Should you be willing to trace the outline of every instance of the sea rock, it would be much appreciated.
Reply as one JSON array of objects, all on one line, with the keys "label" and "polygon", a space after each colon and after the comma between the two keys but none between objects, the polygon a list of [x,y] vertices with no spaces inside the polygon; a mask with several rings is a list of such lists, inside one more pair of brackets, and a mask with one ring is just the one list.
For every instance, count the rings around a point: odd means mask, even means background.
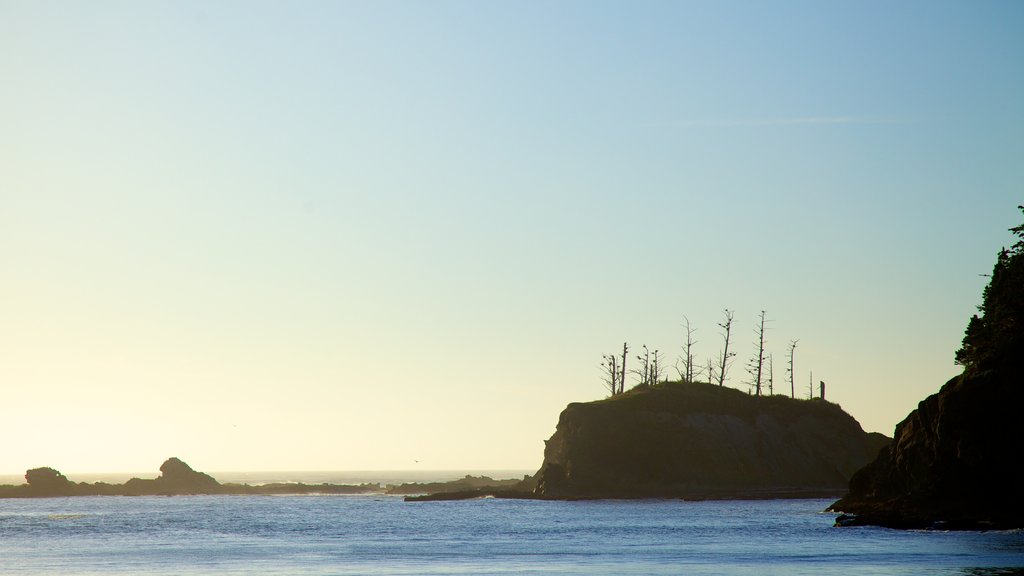
[{"label": "sea rock", "polygon": [[547,442],[535,494],[547,498],[621,498],[656,497],[709,498],[766,498],[841,495],[853,473],[866,463],[890,440],[883,435],[865,433],[857,421],[835,404],[820,400],[797,400],[781,396],[757,397],[729,388],[702,383],[667,383],[651,387],[640,387],[602,401],[570,404],[562,413],[554,435]]},{"label": "sea rock", "polygon": [[126,495],[180,495],[203,494],[217,494],[223,492],[222,486],[213,478],[207,474],[195,471],[187,464],[176,457],[171,457],[160,466],[161,476],[155,479],[146,479],[132,478],[123,485],[123,490]]},{"label": "sea rock", "polygon": [[1024,401],[1024,381],[1004,371],[988,371],[980,374],[965,374],[951,379],[939,392],[928,397],[896,427],[894,442],[880,453],[877,458],[852,478],[848,494],[831,506],[832,510],[856,515],[856,523],[901,528],[927,528],[939,525],[946,529],[1024,528],[1024,435],[1020,427],[1020,411]]},{"label": "sea rock", "polygon": [[176,457],[171,457],[160,466],[161,476],[155,480],[162,489],[177,494],[197,494],[216,493],[220,488],[220,483],[210,476],[204,473],[195,471],[187,464]]},{"label": "sea rock", "polygon": [[67,496],[76,494],[76,485],[69,480],[61,473],[53,468],[47,467],[42,467],[33,469],[27,470],[25,476],[27,484],[27,493],[33,496]]}]

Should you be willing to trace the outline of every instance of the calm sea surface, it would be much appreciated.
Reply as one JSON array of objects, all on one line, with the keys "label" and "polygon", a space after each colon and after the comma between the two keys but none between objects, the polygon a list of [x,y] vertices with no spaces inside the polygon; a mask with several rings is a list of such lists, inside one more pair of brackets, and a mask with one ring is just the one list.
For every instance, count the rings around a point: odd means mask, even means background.
[{"label": "calm sea surface", "polygon": [[1024,532],[959,533],[905,532],[871,528],[832,529],[833,515],[820,513],[830,502],[823,500],[739,502],[628,501],[554,502],[495,500],[412,503],[385,496],[200,496],[192,497],[89,497],[0,501],[0,575],[75,574],[205,575],[260,574],[295,575],[541,574],[846,575],[855,574],[1024,574]]}]

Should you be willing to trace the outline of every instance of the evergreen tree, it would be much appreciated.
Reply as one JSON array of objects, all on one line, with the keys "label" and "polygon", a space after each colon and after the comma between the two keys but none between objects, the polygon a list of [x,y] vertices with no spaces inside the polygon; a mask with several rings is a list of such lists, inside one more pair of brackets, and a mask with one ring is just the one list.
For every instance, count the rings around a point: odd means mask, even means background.
[{"label": "evergreen tree", "polygon": [[[956,362],[964,366],[966,372],[978,372],[993,369],[1011,362],[1019,362],[1024,356],[1024,224],[1009,229],[1019,240],[1009,249],[1003,248],[998,254],[989,283],[983,291],[982,304],[978,307],[980,315],[976,314],[969,320],[961,347],[955,354]],[[1024,212],[1024,206],[1017,207]]]}]

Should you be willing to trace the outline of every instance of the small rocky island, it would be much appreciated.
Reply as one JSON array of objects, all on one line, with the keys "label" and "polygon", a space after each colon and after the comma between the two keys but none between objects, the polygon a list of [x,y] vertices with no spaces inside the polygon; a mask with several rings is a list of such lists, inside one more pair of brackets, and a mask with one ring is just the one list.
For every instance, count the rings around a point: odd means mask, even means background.
[{"label": "small rocky island", "polygon": [[829,509],[844,513],[837,518],[837,525],[877,525],[897,528],[992,529],[1024,528],[1024,433],[1019,420],[1024,402],[1024,225],[1010,229],[1019,239],[1012,248],[1000,251],[979,309],[982,314],[971,317],[955,361],[964,366],[964,372],[948,381],[937,393],[928,397],[895,428],[895,441],[851,480],[849,493]]},{"label": "small rocky island", "polygon": [[704,383],[669,382],[639,387],[601,401],[570,404],[561,414],[555,433],[546,443],[543,464],[537,476],[536,497],[560,499],[618,498],[683,498],[687,499],[825,497],[843,494],[853,473],[871,460],[890,439],[881,434],[864,432],[858,422],[837,405],[821,399],[799,400],[783,396],[754,396],[730,388]]}]

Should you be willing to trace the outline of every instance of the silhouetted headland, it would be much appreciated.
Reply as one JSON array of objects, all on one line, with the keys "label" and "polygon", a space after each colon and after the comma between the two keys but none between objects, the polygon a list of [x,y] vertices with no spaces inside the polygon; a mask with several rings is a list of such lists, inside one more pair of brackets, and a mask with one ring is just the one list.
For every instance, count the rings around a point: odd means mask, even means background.
[{"label": "silhouetted headland", "polygon": [[964,372],[948,381],[939,391],[923,400],[895,429],[894,443],[851,479],[849,493],[830,507],[833,511],[845,513],[837,518],[837,525],[878,525],[897,528],[984,529],[1024,528],[1024,438],[1020,420],[1024,397],[1024,225],[1010,229],[1019,239],[1012,249],[1000,251],[978,314],[970,319],[956,361],[964,366]]},{"label": "silhouetted headland", "polygon": [[562,499],[623,498],[743,499],[821,497],[843,494],[851,475],[866,463],[890,440],[881,434],[864,432],[857,421],[835,404],[820,399],[798,400],[782,396],[753,396],[731,388],[703,383],[668,382],[634,389],[601,401],[570,404],[561,414],[555,433],[547,442],[535,492],[538,497]]}]

